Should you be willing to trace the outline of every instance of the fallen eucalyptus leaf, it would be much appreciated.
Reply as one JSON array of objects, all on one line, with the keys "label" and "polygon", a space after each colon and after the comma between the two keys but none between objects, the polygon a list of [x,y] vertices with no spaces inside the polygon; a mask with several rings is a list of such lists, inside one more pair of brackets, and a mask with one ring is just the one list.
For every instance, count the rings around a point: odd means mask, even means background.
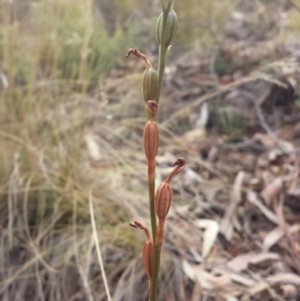
[{"label": "fallen eucalyptus leaf", "polygon": [[204,228],[203,240],[202,245],[202,257],[205,258],[208,256],[216,240],[217,236],[219,232],[219,225],[216,221],[207,219],[200,219],[195,221],[195,223],[198,227],[202,229]]}]

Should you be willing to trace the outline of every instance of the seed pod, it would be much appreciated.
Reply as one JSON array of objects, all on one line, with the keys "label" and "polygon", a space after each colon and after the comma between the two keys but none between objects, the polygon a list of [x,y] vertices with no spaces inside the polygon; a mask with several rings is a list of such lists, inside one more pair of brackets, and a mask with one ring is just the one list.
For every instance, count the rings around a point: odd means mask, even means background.
[{"label": "seed pod", "polygon": [[172,189],[169,183],[170,182],[165,181],[157,188],[155,207],[156,205],[156,213],[158,217],[159,220],[161,220],[165,219],[167,215],[170,208],[171,203],[172,199]]},{"label": "seed pod", "polygon": [[[166,18],[165,35],[165,47],[167,48],[171,43],[176,33],[178,25],[178,18],[175,12],[176,11],[170,10]],[[163,12],[159,17],[158,19],[156,31],[157,37],[159,44],[161,43],[163,31]]]},{"label": "seed pod", "polygon": [[178,158],[172,166],[176,166],[166,179],[158,188],[156,194],[156,204],[155,202],[156,209],[156,213],[158,217],[159,221],[161,221],[165,219],[168,213],[171,204],[172,198],[172,189],[170,185],[170,182],[173,177],[179,173],[184,169],[186,165],[186,161],[182,158]]},{"label": "seed pod", "polygon": [[144,245],[142,254],[144,267],[149,280],[150,281],[152,277],[152,261],[153,245],[152,240],[147,240],[145,244]]},{"label": "seed pod", "polygon": [[148,100],[154,100],[157,92],[158,86],[158,76],[157,71],[153,68],[152,67],[146,69],[143,76],[143,91],[144,99],[147,103]]},{"label": "seed pod", "polygon": [[156,102],[152,100],[151,100],[147,102],[150,112],[150,119],[145,126],[144,131],[143,137],[144,141],[144,149],[146,157],[149,160],[154,159],[156,155],[158,150],[159,138],[159,134],[158,127],[155,121],[154,120],[155,114],[158,108],[158,106]]},{"label": "seed pod", "polygon": [[151,121],[152,120],[148,121],[144,129],[144,148],[145,154],[147,159],[151,159],[156,157],[158,151],[159,137],[159,133],[157,124],[155,122],[151,122]]},{"label": "seed pod", "polygon": [[130,226],[144,230],[146,235],[146,242],[144,245],[142,255],[144,267],[148,278],[148,290],[149,294],[150,294],[152,279],[152,274],[153,254],[153,241],[150,233],[147,227],[145,226],[141,223],[137,221],[133,221],[135,222],[130,222]]}]

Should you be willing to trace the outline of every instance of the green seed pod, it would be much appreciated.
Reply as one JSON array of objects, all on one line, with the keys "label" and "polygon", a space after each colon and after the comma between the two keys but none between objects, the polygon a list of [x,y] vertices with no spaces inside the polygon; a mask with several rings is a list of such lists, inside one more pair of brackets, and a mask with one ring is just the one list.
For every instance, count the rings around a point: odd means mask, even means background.
[{"label": "green seed pod", "polygon": [[146,102],[150,100],[154,100],[157,92],[158,84],[158,76],[157,71],[153,68],[152,67],[150,68],[145,70],[143,78],[143,91],[144,99]]},{"label": "green seed pod", "polygon": [[[175,12],[176,11],[171,10],[168,14],[167,17],[165,29],[165,45],[166,49],[169,45],[171,45],[172,40],[174,37],[176,33],[178,25],[178,18]],[[162,37],[162,33],[163,21],[162,23],[163,16],[163,12],[159,17],[158,19],[156,31],[157,37],[159,43],[160,45]]]}]

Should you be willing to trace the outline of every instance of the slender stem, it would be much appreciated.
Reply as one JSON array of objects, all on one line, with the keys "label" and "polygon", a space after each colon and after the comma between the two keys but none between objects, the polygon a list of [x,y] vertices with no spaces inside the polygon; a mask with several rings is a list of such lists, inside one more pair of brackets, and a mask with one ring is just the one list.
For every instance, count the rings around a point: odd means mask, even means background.
[{"label": "slender stem", "polygon": [[158,285],[159,268],[160,264],[160,246],[159,246],[155,243],[154,245],[153,243],[154,250],[154,254],[152,278],[152,283],[149,301],[156,301],[156,297]]},{"label": "slender stem", "polygon": [[[157,227],[155,209],[155,174],[152,173],[153,177],[150,178],[150,172],[148,173],[149,195],[150,209],[153,243],[153,254],[152,277],[152,282],[150,294],[149,299],[151,301],[156,301],[156,298],[158,286],[158,281],[160,261],[161,245],[157,239]],[[167,8],[164,4],[162,0],[161,0],[161,4],[163,12],[162,19],[162,34],[160,38],[159,54],[158,71],[158,83],[157,92],[155,97],[155,101],[158,105],[160,99],[163,77],[165,69],[165,65],[167,54],[167,49],[165,41],[166,40],[165,36],[166,34],[165,32],[167,17],[170,10],[173,5],[173,1],[168,2]],[[150,167],[148,161],[148,171],[149,171]]]},{"label": "slender stem", "polygon": [[[164,42],[165,39],[163,34],[162,36],[161,43],[159,47],[159,54],[158,73],[158,82],[157,93],[155,99],[156,102],[159,103],[161,91],[162,83],[165,67],[166,54],[166,50],[165,46],[162,46]],[[166,21],[166,19],[164,15],[162,20],[163,24],[163,28],[164,28]]]},{"label": "slender stem", "polygon": [[157,227],[156,217],[155,206],[155,176],[150,176],[152,175],[148,174],[148,180],[149,198],[149,203],[150,213],[151,225],[153,241],[155,240]]},{"label": "slender stem", "polygon": [[156,295],[158,282],[158,278],[160,261],[160,255],[159,248],[156,248],[156,242],[155,244],[156,239],[157,227],[155,207],[155,162],[156,161],[152,162],[148,159],[148,180],[149,196],[149,200],[150,214],[152,234],[153,244],[153,257],[152,276],[150,296],[150,301],[156,301]]},{"label": "slender stem", "polygon": [[168,11],[163,10],[162,23],[162,34],[160,43],[159,48],[159,53],[158,72],[158,86],[156,95],[155,100],[158,104],[159,103],[161,91],[162,83],[165,67],[166,56],[165,37],[165,29]]},{"label": "slender stem", "polygon": [[[156,298],[158,286],[158,281],[160,261],[160,246],[157,245],[156,236],[157,227],[156,220],[155,216],[155,231],[153,228],[152,217],[151,207],[150,206],[151,221],[153,237],[153,253],[154,259],[153,257],[152,278],[152,283],[150,295],[149,300],[152,301],[156,301]],[[158,87],[157,92],[155,100],[158,104],[159,102],[161,91],[162,83],[165,67],[166,54],[165,39],[165,28],[168,10],[167,12],[163,7],[162,28],[162,34],[159,49],[158,77]],[[151,197],[155,198],[155,191],[154,178],[153,180],[153,184],[150,189],[150,184],[149,187],[149,191],[150,205],[152,201]],[[154,207],[155,209],[155,204],[153,201]],[[154,214],[155,215],[155,211]]]},{"label": "slender stem", "polygon": [[158,82],[157,93],[155,97],[155,101],[158,103],[159,103],[161,91],[163,77],[164,73],[165,65],[165,47],[162,47],[160,44],[159,49],[159,59],[158,76]]},{"label": "slender stem", "polygon": [[165,9],[164,5],[163,0],[160,0],[161,4],[162,10],[165,11]]}]

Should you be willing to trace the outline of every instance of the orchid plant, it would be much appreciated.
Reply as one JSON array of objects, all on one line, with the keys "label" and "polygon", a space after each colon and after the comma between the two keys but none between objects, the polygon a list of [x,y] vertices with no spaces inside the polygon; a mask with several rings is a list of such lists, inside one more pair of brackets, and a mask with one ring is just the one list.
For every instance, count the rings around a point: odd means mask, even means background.
[{"label": "orchid plant", "polygon": [[156,162],[155,158],[157,154],[159,145],[159,128],[155,120],[159,105],[163,76],[168,52],[170,51],[172,41],[176,33],[178,25],[178,19],[173,7],[174,0],[161,0],[162,13],[160,15],[157,22],[156,34],[159,45],[159,54],[158,71],[155,70],[145,54],[141,53],[137,48],[132,48],[127,51],[125,55],[126,58],[133,55],[144,61],[146,69],[143,76],[143,93],[145,105],[148,113],[148,121],[144,128],[143,138],[145,155],[147,160],[148,170],[149,207],[151,223],[151,233],[146,226],[137,221],[130,223],[131,226],[138,228],[144,231],[146,236],[146,241],[144,245],[142,255],[144,266],[148,279],[149,301],[156,301],[157,292],[161,250],[163,239],[165,221],[171,205],[172,199],[172,194],[171,181],[173,177],[182,171],[185,167],[186,163],[183,158],[178,158],[174,164],[174,168],[167,178],[160,184],[155,194],[155,176]]}]

